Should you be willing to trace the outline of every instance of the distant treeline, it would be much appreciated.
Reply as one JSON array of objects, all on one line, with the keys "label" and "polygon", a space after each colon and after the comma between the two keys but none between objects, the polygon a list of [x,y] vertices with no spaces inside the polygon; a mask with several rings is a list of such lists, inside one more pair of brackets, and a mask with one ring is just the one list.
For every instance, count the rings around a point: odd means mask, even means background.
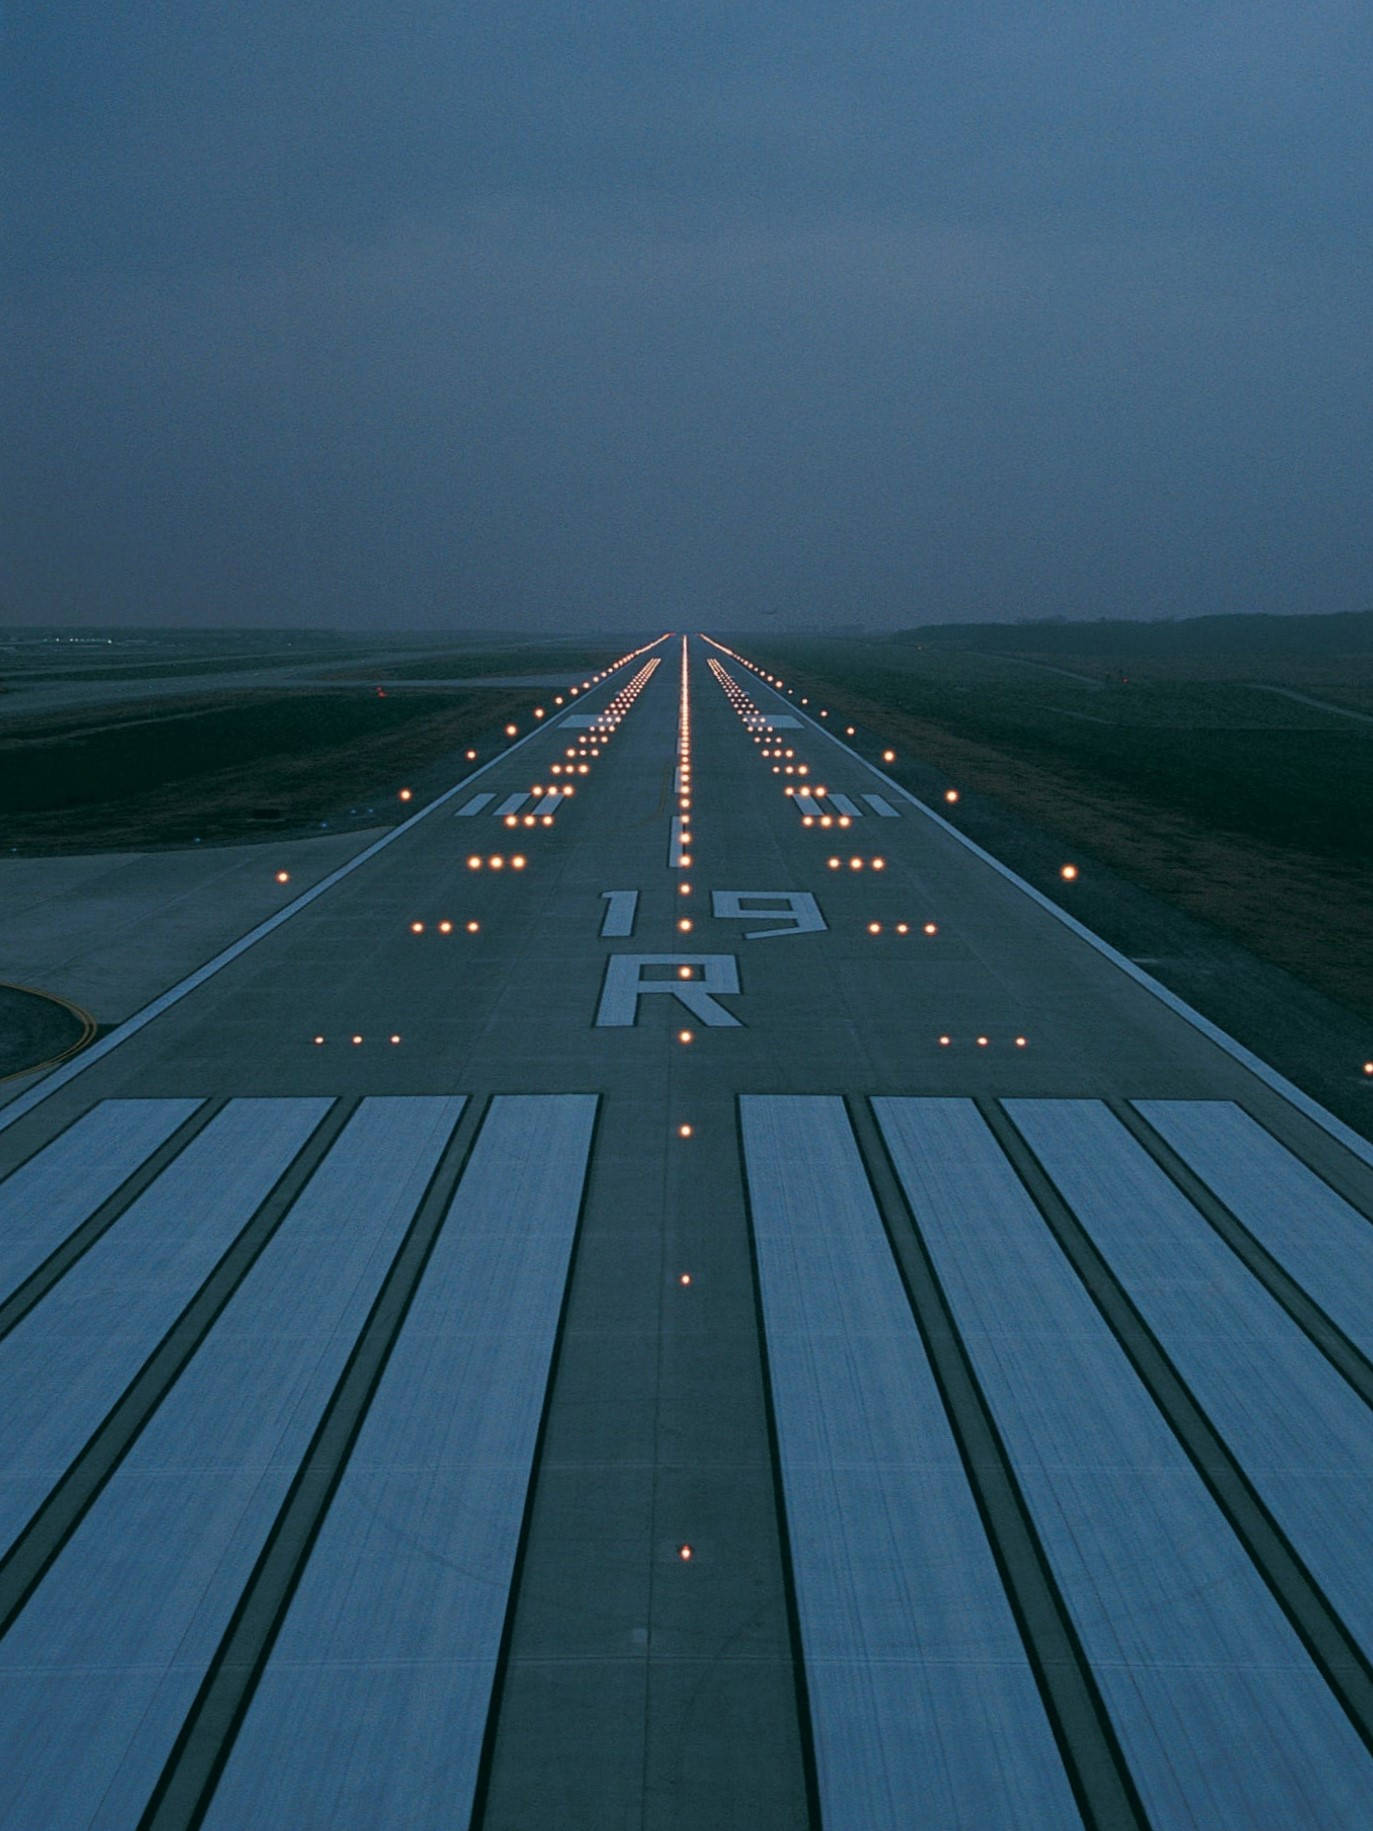
[{"label": "distant treeline", "polygon": [[1088,621],[1045,620],[1005,623],[927,625],[897,632],[889,639],[900,644],[951,646],[966,650],[1027,652],[1085,658],[1108,658],[1125,653],[1143,659],[1234,659],[1266,656],[1316,659],[1373,654],[1373,610],[1307,615],[1232,614],[1162,621],[1107,619]]}]

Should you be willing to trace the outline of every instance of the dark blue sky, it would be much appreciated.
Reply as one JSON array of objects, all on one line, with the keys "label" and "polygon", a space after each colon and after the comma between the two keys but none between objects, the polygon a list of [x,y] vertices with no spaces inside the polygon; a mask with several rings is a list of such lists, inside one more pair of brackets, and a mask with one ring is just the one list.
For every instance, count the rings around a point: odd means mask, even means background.
[{"label": "dark blue sky", "polygon": [[1373,149],[1367,94],[1373,27],[1367,0],[1281,4],[996,0],[981,4],[520,4],[289,0],[80,0],[5,17],[2,494],[0,605],[10,621],[655,627],[910,623],[961,618],[1347,610],[1369,606]]}]

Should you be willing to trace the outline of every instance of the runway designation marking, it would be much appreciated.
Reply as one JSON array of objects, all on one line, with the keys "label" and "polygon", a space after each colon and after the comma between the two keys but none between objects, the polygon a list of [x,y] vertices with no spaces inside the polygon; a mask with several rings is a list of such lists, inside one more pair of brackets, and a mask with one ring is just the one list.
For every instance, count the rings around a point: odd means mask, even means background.
[{"label": "runway designation marking", "polygon": [[[743,938],[747,940],[826,931],[828,926],[814,895],[808,892],[786,891],[745,891],[717,890],[712,892],[712,913],[716,919],[737,920],[760,919],[788,924],[747,931]],[[773,908],[744,907],[746,900],[751,903],[767,902],[783,906]]]},{"label": "runway designation marking", "polygon": [[488,792],[476,795],[455,812],[454,818],[475,816],[496,798],[494,793]]},{"label": "runway designation marking", "polygon": [[[716,1001],[718,996],[731,996],[740,993],[737,957],[731,954],[619,954],[608,957],[595,1027],[633,1027],[637,1022],[640,996],[663,993],[677,999],[703,1023],[711,1027],[742,1027],[739,1019]],[[674,977],[646,978],[645,968],[669,969]],[[682,969],[700,969],[702,977],[689,980],[678,976]]]},{"label": "runway designation marking", "polygon": [[639,892],[635,890],[613,890],[601,892],[602,899],[608,904],[599,931],[602,938],[624,938],[632,935],[635,923]]}]

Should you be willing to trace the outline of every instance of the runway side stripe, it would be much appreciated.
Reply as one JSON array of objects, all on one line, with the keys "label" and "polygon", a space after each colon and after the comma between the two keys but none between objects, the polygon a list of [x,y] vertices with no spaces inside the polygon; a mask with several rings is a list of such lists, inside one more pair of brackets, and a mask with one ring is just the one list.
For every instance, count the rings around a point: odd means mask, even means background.
[{"label": "runway side stripe", "polygon": [[477,815],[495,799],[494,793],[486,792],[473,797],[455,812],[454,817],[471,817]]},{"label": "runway side stripe", "polygon": [[1373,1520],[1367,1502],[1373,1459],[1373,1415],[1272,1295],[1260,1284],[1112,1114],[1095,1100],[1004,1101],[1006,1110],[1303,1562],[1366,1655],[1373,1651],[1373,1596],[1367,1576],[1373,1565]]},{"label": "runway side stripe", "polygon": [[0,1551],[8,1548],[220,1258],[286,1169],[330,1106],[328,1099],[234,1100],[204,1129],[0,1344]]},{"label": "runway side stripe", "polygon": [[250,1271],[208,1337],[46,1574],[0,1647],[0,1823],[137,1825],[182,1721],[457,1117],[461,1100],[417,1099],[365,1100]]},{"label": "runway side stripe", "polygon": [[103,1101],[16,1170],[0,1186],[0,1300],[8,1297],[75,1229],[87,1220],[203,1103],[197,1099],[130,1099]]},{"label": "runway side stripe", "polygon": [[872,1103],[900,1181],[1009,1454],[1059,1586],[1110,1713],[1152,1823],[1249,1828],[1264,1822],[1345,1824],[1347,1802],[1373,1790],[1370,1756],[1012,1169],[971,1100],[876,1099]]},{"label": "runway side stripe", "polygon": [[823,1814],[827,1831],[877,1831],[919,1823],[1061,1827],[1080,1822],[1071,1791],[840,1099],[745,1096],[740,1109],[774,1410]]},{"label": "runway side stripe", "polygon": [[1373,1225],[1240,1108],[1230,1102],[1140,1100],[1131,1104],[1271,1255],[1323,1309],[1366,1358],[1373,1361]]},{"label": "runway side stripe", "polygon": [[[597,1102],[594,1095],[497,1097],[483,1128],[204,1821],[213,1828],[264,1822],[464,1826],[468,1823],[553,1346],[579,1210]],[[392,1554],[389,1533],[403,1519],[406,1545]]]},{"label": "runway side stripe", "polygon": [[[1373,1144],[1150,975],[940,815],[817,720],[800,713],[806,724],[829,740],[962,846],[1010,883],[1199,1032],[1250,1071],[1297,1110],[1366,1163],[1373,1167]],[[787,698],[761,681],[754,682],[757,693],[768,693],[785,706]],[[881,796],[863,795],[874,809]]]}]

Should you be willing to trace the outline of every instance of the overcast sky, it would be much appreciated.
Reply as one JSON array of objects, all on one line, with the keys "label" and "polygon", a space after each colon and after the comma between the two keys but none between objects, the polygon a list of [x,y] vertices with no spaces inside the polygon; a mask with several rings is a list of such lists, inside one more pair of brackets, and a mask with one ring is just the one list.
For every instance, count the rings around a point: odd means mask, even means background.
[{"label": "overcast sky", "polygon": [[1373,11],[1365,0],[1211,4],[1207,0],[774,3],[698,0],[327,0],[61,0],[4,11],[4,95],[0,605],[7,620],[553,628],[863,624],[876,629],[944,619],[1348,610],[1371,605]]}]

